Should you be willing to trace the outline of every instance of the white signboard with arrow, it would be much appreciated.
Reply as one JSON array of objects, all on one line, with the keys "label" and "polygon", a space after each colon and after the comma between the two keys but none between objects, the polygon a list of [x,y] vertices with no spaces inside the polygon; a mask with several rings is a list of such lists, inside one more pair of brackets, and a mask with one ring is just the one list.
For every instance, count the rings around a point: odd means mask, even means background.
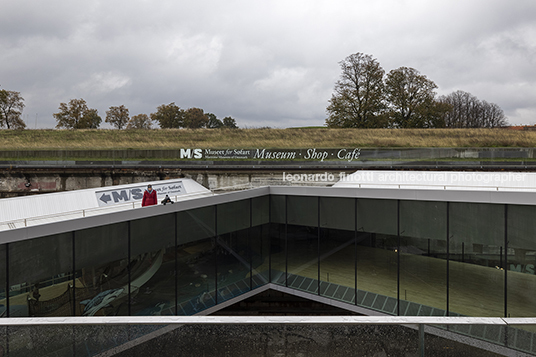
[{"label": "white signboard with arrow", "polygon": [[[134,186],[126,188],[112,188],[105,190],[95,192],[96,198],[100,207],[110,206],[117,204],[122,204],[132,202],[141,201],[143,197],[143,194],[147,187],[146,185],[141,185],[139,186]],[[179,195],[186,194],[186,190],[181,180],[175,181],[167,181],[161,184],[156,183],[152,184],[152,188],[157,192],[158,201],[161,201],[167,195],[171,197]]]}]

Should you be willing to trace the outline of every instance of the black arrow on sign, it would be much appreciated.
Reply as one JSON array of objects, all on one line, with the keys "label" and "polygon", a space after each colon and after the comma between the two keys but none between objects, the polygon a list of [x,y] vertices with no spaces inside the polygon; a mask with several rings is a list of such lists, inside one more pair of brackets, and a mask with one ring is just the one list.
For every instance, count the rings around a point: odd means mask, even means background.
[{"label": "black arrow on sign", "polygon": [[109,195],[103,194],[100,198],[100,200],[107,204],[110,200],[111,202],[111,196]]}]

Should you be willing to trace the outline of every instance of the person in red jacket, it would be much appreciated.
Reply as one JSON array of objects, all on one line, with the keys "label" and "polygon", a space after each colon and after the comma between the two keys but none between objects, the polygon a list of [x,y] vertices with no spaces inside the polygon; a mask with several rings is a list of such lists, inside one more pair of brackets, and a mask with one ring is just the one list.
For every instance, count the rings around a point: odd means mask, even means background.
[{"label": "person in red jacket", "polygon": [[146,206],[155,205],[157,204],[157,196],[156,191],[152,189],[152,185],[149,184],[147,188],[144,192],[142,200],[142,207]]}]

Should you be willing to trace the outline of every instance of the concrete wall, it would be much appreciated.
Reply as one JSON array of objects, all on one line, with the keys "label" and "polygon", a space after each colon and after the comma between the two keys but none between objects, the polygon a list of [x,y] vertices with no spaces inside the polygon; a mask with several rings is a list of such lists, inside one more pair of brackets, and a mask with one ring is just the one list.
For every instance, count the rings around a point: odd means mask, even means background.
[{"label": "concrete wall", "polygon": [[180,170],[165,171],[155,170],[98,170],[54,169],[42,170],[22,169],[0,170],[0,198],[43,193],[47,193],[73,190],[108,186],[141,182],[154,181],[181,177]]},{"label": "concrete wall", "polygon": [[[185,170],[123,169],[112,170],[108,169],[92,170],[66,169],[43,169],[39,170],[31,169],[18,168],[0,171],[0,198],[43,193],[47,193],[143,182],[185,177],[190,178],[212,190],[219,191],[231,191],[244,188],[274,185],[296,185],[329,186],[338,181],[341,170],[292,170],[288,171],[276,170],[235,170],[231,171],[209,170]],[[349,173],[356,170],[351,169],[344,173]],[[326,177],[314,176],[327,174]]]}]

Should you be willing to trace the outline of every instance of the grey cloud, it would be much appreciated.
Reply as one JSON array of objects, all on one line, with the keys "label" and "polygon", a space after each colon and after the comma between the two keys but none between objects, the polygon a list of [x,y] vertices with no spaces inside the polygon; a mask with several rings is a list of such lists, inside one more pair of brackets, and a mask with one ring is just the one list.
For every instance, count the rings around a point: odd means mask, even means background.
[{"label": "grey cloud", "polygon": [[26,102],[25,114],[33,128],[37,112],[39,127],[55,127],[52,115],[61,103],[73,98],[83,98],[103,116],[110,106],[124,104],[132,115],[153,112],[158,105],[173,102],[182,107],[200,107],[221,117],[232,115],[241,126],[274,126],[323,125],[325,117],[325,109],[340,71],[338,63],[351,53],[364,52],[377,58],[387,72],[401,66],[414,67],[437,84],[439,95],[459,89],[470,92],[481,99],[500,104],[513,123],[536,121],[536,109],[532,99],[536,93],[536,81],[534,68],[536,27],[533,23],[536,5],[532,0],[506,1],[462,1],[386,0],[373,2],[357,1],[273,1],[260,3],[240,0],[191,2],[183,1],[70,1],[32,2],[23,0],[7,4],[0,15],[0,83],[3,88],[20,91]]}]

